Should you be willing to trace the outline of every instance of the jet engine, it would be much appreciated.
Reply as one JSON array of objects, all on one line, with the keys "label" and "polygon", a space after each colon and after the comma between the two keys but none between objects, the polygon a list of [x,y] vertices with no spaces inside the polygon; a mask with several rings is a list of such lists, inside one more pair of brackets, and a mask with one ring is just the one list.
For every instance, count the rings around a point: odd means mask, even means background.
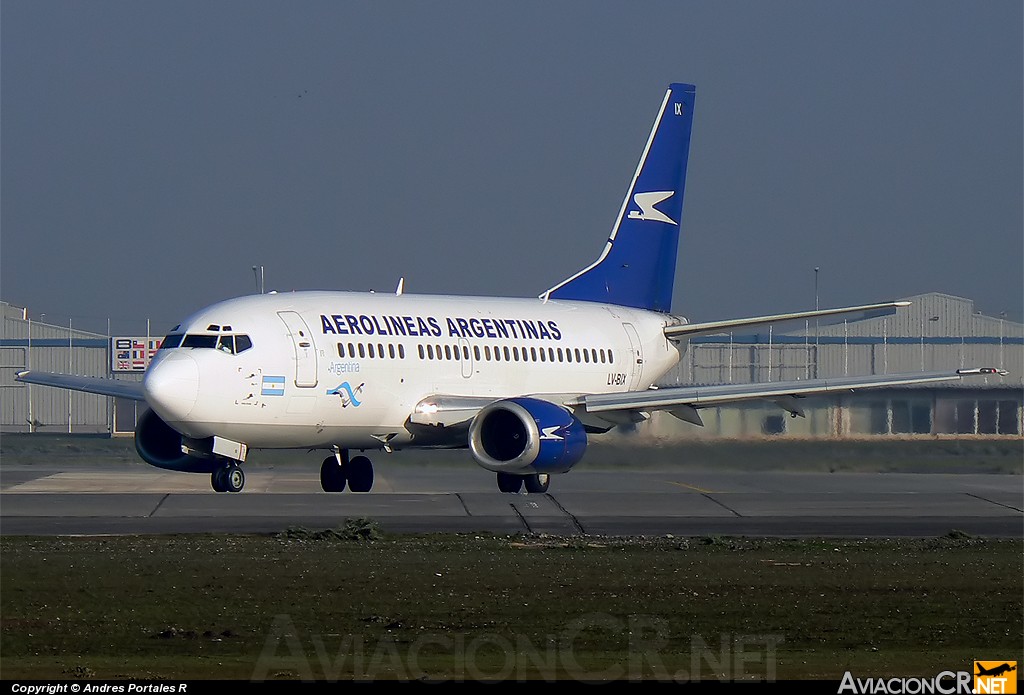
[{"label": "jet engine", "polygon": [[138,421],[136,426],[135,443],[137,451],[141,458],[151,465],[164,469],[182,472],[212,473],[217,467],[215,458],[201,458],[184,453],[182,449],[183,441],[182,435],[167,424],[152,410],[147,409]]},{"label": "jet engine", "polygon": [[556,404],[532,398],[515,398],[497,401],[484,407],[473,420],[469,432],[469,447],[476,462],[490,471],[520,474],[541,473],[564,473],[581,460],[586,448],[587,438],[584,426],[570,411]]}]

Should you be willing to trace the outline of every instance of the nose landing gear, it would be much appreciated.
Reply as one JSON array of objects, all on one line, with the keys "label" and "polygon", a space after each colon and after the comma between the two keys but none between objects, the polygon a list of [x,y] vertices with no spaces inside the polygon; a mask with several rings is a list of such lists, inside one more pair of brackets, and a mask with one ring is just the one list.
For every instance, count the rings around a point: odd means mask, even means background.
[{"label": "nose landing gear", "polygon": [[211,476],[211,481],[213,489],[217,492],[231,492],[235,493],[239,492],[243,489],[245,482],[245,475],[243,471],[236,461],[231,462],[214,470]]}]

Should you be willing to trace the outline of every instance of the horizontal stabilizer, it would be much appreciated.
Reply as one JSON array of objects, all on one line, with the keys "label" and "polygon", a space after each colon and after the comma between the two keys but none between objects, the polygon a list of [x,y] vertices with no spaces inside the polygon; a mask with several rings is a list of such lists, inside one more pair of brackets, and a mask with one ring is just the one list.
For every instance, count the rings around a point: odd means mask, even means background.
[{"label": "horizontal stabilizer", "polygon": [[678,339],[729,332],[738,328],[839,315],[861,313],[871,317],[894,313],[897,308],[909,306],[911,301],[893,301],[877,304],[790,313],[756,317],[667,326],[663,331],[668,338]]}]

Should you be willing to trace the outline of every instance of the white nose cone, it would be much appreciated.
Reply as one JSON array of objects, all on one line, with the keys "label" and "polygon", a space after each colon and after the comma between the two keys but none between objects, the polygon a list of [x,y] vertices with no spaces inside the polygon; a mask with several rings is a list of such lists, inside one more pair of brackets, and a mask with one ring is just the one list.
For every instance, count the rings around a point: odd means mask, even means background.
[{"label": "white nose cone", "polygon": [[147,402],[166,422],[183,422],[192,411],[196,403],[199,385],[199,374],[198,365],[191,355],[184,352],[174,352],[151,366],[144,376],[144,390]]}]

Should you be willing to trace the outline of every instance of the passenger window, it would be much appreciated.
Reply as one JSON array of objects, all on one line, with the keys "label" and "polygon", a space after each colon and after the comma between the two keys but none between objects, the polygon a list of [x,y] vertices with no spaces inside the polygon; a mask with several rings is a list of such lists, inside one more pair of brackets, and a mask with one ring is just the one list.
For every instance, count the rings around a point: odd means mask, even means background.
[{"label": "passenger window", "polygon": [[606,362],[606,354],[605,349],[601,348],[599,353],[600,355],[600,360],[602,364]]},{"label": "passenger window", "polygon": [[503,349],[503,352],[505,361],[510,361],[510,351],[509,349],[506,345]]},{"label": "passenger window", "polygon": [[484,346],[485,360],[490,362],[491,358],[491,353],[490,346]]},{"label": "passenger window", "polygon": [[583,352],[584,360],[585,364],[590,362],[590,354],[588,349],[584,349]]},{"label": "passenger window", "polygon": [[549,347],[548,349],[548,353],[549,361],[551,362],[555,362],[555,352],[554,348]]},{"label": "passenger window", "polygon": [[577,363],[584,361],[581,358],[580,354],[580,350],[579,348],[575,348],[575,358]]},{"label": "passenger window", "polygon": [[501,361],[501,350],[499,346],[495,346],[493,352],[495,361]]},{"label": "passenger window", "polygon": [[358,343],[358,353],[360,358],[365,358],[365,349],[364,344],[360,343],[359,345]]},{"label": "passenger window", "polygon": [[530,349],[531,361],[537,362],[537,352],[535,347],[531,347]]},{"label": "passenger window", "polygon": [[371,358],[375,358],[375,353],[374,346],[371,342],[371,344],[368,344],[368,356]]},{"label": "passenger window", "polygon": [[389,347],[389,355],[390,359],[395,359],[396,352],[395,349],[395,345],[393,344],[389,344],[388,349]]},{"label": "passenger window", "polygon": [[452,358],[450,345],[445,345],[444,348],[445,355],[445,359],[451,360]]},{"label": "passenger window", "polygon": [[519,361],[520,357],[519,355],[519,351],[518,347],[513,346],[512,351],[513,361]]},{"label": "passenger window", "polygon": [[383,344],[378,343],[377,348],[378,346],[378,355],[382,360],[385,356],[385,352]]},{"label": "passenger window", "polygon": [[559,347],[558,349],[557,347],[557,352],[558,362],[563,362],[563,351],[561,347]]},{"label": "passenger window", "polygon": [[398,348],[399,356],[400,359],[405,359],[405,353],[404,346],[403,344],[399,344]]},{"label": "passenger window", "polygon": [[428,359],[433,360],[434,358],[433,346],[429,344],[426,347],[426,348]]},{"label": "passenger window", "polygon": [[570,363],[573,361],[572,358],[572,350],[567,348],[565,353],[566,361]]},{"label": "passenger window", "polygon": [[344,346],[342,343],[338,343],[337,346],[337,351],[340,358],[344,358],[345,356]]},{"label": "passenger window", "polygon": [[424,346],[420,343],[418,346],[418,351],[419,357],[421,360],[425,358],[424,350]]},{"label": "passenger window", "polygon": [[546,362],[546,353],[544,348],[543,347],[539,349],[540,362]]},{"label": "passenger window", "polygon": [[608,352],[608,359],[609,363],[614,363],[613,354],[611,349],[609,349]]},{"label": "passenger window", "polygon": [[480,361],[481,360],[481,356],[480,347],[475,345],[473,348],[474,356],[476,361]]}]

